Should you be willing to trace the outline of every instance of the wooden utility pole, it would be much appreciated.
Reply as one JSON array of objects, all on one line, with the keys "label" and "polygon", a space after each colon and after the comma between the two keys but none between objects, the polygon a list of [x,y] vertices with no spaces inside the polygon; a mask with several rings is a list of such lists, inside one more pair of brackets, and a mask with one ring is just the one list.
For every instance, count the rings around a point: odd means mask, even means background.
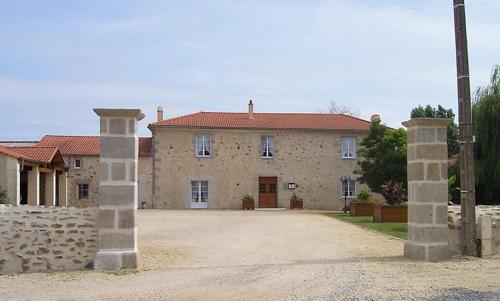
[{"label": "wooden utility pole", "polygon": [[473,147],[472,111],[471,106],[471,97],[469,71],[468,52],[465,10],[464,0],[453,0],[454,10],[455,33],[456,47],[457,75],[459,119],[460,162],[461,200],[461,232],[462,254],[467,255],[475,255],[476,249],[475,185]]}]

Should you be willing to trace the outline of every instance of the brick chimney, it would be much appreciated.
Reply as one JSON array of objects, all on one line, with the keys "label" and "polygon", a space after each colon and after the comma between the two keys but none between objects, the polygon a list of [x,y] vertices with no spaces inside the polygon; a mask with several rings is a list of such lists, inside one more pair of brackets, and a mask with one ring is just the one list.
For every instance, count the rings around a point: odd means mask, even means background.
[{"label": "brick chimney", "polygon": [[372,115],[370,120],[372,123],[376,122],[380,122],[381,120],[381,118],[379,114],[375,114],[373,115]]},{"label": "brick chimney", "polygon": [[163,108],[160,106],[158,106],[157,111],[157,122],[159,122],[163,121]]},{"label": "brick chimney", "polygon": [[248,105],[248,116],[250,120],[255,120],[254,117],[253,102],[251,99]]}]

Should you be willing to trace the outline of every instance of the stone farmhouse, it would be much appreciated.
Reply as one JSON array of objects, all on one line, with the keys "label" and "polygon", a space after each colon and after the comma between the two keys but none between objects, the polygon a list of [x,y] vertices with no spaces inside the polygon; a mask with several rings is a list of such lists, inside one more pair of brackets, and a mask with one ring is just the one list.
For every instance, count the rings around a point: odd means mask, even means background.
[{"label": "stone farmhouse", "polygon": [[[289,207],[289,200],[294,192],[304,200],[304,208],[338,210],[343,207],[345,189],[352,199],[363,186],[355,180],[354,172],[358,161],[356,154],[359,143],[369,130],[371,122],[341,114],[275,113],[254,113],[252,101],[248,106],[248,113],[201,112],[169,119],[163,119],[163,110],[159,106],[156,122],[148,125],[153,137],[139,137],[138,190],[139,208],[192,209],[212,208],[221,209],[241,209],[241,197],[246,194],[254,196],[256,208]],[[98,205],[100,172],[99,159],[100,143],[99,136],[64,136],[48,135],[35,142],[0,142],[0,184],[7,186],[12,204],[55,205],[65,205],[77,207],[94,207]],[[342,182],[340,177],[350,177],[350,181]]]},{"label": "stone farmhouse", "polygon": [[[201,112],[175,118],[163,120],[163,112],[159,109],[157,122],[149,125],[153,141],[153,195],[151,207],[175,209],[198,208],[241,208],[241,197],[248,193],[254,197],[256,207],[262,208],[289,207],[289,199],[294,192],[303,198],[305,209],[323,209],[338,210],[343,207],[343,192],[346,188],[350,198],[354,197],[360,187],[354,174],[358,160],[356,153],[359,142],[369,132],[370,122],[341,114],[261,113],[254,113],[253,103],[249,102],[247,113]],[[342,187],[342,176],[351,178],[346,187]]]}]

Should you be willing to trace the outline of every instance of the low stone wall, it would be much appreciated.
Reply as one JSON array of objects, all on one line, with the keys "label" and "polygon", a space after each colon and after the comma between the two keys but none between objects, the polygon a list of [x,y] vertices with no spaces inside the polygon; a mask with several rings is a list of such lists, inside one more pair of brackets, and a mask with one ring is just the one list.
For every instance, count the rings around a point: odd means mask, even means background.
[{"label": "low stone wall", "polygon": [[23,272],[55,271],[66,270],[75,270],[87,268],[92,268],[97,250],[97,208],[70,208],[54,207],[6,206],[0,205],[0,274],[7,274]]},{"label": "low stone wall", "polygon": [[[480,206],[476,206],[476,222],[478,229],[478,237],[480,237],[481,232],[479,224],[480,217],[488,215],[492,217],[491,232],[491,248],[492,254],[500,254],[500,206]],[[458,204],[453,206],[448,206],[448,225],[449,229],[448,234],[448,241],[453,253],[456,255],[460,254],[460,242],[461,220],[461,208]]]}]

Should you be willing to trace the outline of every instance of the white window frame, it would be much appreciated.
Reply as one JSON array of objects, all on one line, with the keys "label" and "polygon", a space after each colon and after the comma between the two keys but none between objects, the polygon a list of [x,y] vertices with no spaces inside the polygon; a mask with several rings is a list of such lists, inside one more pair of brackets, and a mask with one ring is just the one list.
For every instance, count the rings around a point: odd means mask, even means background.
[{"label": "white window frame", "polygon": [[[78,200],[87,199],[89,198],[90,186],[90,184],[86,183],[78,183],[80,184],[76,184],[76,197]],[[81,185],[87,185],[87,196],[85,197],[80,197],[80,189]]]},{"label": "white window frame", "polygon": [[267,159],[271,159],[275,157],[275,140],[273,136],[262,136],[261,139],[261,154],[262,158]]},{"label": "white window frame", "polygon": [[191,208],[208,208],[208,204],[210,199],[209,181],[205,180],[194,180],[190,182],[190,198]]},{"label": "white window frame", "polygon": [[[196,140],[196,144],[195,149],[196,157],[204,158],[211,157],[212,155],[212,139],[211,135],[207,134],[197,134],[195,138]],[[198,153],[201,149],[202,154]],[[207,152],[208,150],[208,155],[206,154]],[[200,139],[201,141],[201,146],[200,143]]]},{"label": "white window frame", "polygon": [[[341,154],[343,159],[355,159],[356,157],[356,152],[357,142],[356,137],[352,136],[344,136],[340,139],[342,139],[341,144]],[[343,151],[346,149],[347,150],[347,154]],[[351,156],[348,155],[351,154]]]},{"label": "white window frame", "polygon": [[[347,183],[347,187],[348,193],[347,198],[352,198],[356,197],[356,181],[354,180],[348,180]],[[344,181],[341,181],[341,197],[344,198]]]},{"label": "white window frame", "polygon": [[[74,162],[74,169],[81,169],[82,167],[82,163],[81,159],[75,159]],[[79,165],[77,165],[77,162],[79,162]]]}]

